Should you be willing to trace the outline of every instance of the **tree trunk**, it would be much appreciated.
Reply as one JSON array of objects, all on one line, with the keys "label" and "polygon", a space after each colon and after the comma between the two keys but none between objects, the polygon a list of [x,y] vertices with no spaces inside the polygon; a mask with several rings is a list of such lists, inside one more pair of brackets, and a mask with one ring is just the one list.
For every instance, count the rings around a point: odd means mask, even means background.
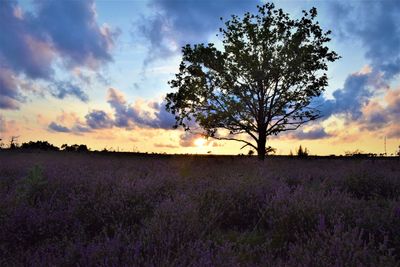
[{"label": "tree trunk", "polygon": [[257,148],[258,158],[259,160],[263,160],[265,159],[266,149],[266,136],[265,132],[260,132],[259,134],[259,138],[257,144]]}]

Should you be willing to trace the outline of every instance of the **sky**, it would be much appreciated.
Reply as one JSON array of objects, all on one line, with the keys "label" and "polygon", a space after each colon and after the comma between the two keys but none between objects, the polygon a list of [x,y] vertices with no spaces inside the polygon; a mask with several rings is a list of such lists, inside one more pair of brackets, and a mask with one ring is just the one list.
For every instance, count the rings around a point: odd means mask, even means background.
[{"label": "sky", "polygon": [[[175,123],[172,115],[165,111],[165,94],[172,91],[167,82],[177,73],[181,57],[181,47],[186,44],[214,43],[221,48],[221,37],[217,35],[219,28],[223,26],[220,17],[226,20],[233,14],[241,16],[246,12],[256,12],[256,6],[265,2],[257,0],[95,0],[80,1],[22,0],[16,1],[0,0],[0,137],[6,146],[12,136],[18,136],[18,142],[45,140],[58,146],[65,144],[87,144],[91,149],[127,151],[181,153],[246,154],[248,150],[240,150],[241,144],[231,141],[203,140],[198,136],[170,127]],[[273,3],[294,18],[301,17],[301,11],[316,7],[318,11],[317,19],[323,29],[332,31],[329,47],[342,57],[330,64],[328,69],[329,85],[318,100],[323,117],[296,130],[270,137],[267,144],[277,149],[277,154],[288,154],[302,144],[313,155],[338,155],[357,150],[379,154],[385,152],[384,140],[386,136],[386,150],[389,155],[396,152],[400,143],[400,2],[393,0],[372,1],[368,0],[348,1],[331,0],[319,1],[277,1]]]}]

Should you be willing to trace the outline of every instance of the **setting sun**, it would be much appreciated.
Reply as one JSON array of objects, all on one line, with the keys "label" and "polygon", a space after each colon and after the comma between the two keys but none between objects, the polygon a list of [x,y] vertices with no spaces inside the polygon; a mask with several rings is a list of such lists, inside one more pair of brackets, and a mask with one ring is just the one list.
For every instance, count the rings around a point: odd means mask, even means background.
[{"label": "setting sun", "polygon": [[[166,110],[167,104],[179,111],[179,104],[192,106],[190,93],[179,92],[179,75],[197,84],[197,78],[190,80],[192,72],[187,68],[194,63],[186,60],[181,73],[180,64],[183,58],[203,60],[203,50],[186,50],[194,55],[184,55],[179,47],[204,43],[207,51],[216,49],[223,54],[232,49],[225,50],[224,35],[214,38],[225,25],[219,18],[226,20],[236,14],[241,20],[246,13],[263,16],[268,14],[258,13],[257,5],[268,3],[261,0],[185,0],[102,1],[98,0],[70,1],[0,0],[0,28],[7,41],[0,41],[0,149],[14,145],[44,140],[60,149],[62,145],[84,144],[91,150],[102,150],[176,154],[206,153],[235,155],[249,152],[240,148],[248,142],[258,146],[257,141],[246,133],[252,130],[240,122],[237,126],[236,118],[250,119],[251,128],[258,134],[255,115],[248,107],[257,108],[257,103],[247,103],[247,94],[238,93],[218,87],[231,86],[227,83],[217,85],[206,77],[243,84],[243,77],[229,76],[238,71],[225,69],[248,65],[248,61],[227,63],[216,73],[204,76],[206,84],[217,99],[199,104],[198,115],[203,116],[202,110],[217,105],[222,101],[228,105],[227,113],[212,109],[206,119],[208,124],[224,126],[218,130],[218,137],[231,138],[229,129],[242,132],[239,142],[209,139],[180,127],[175,129],[177,115]],[[306,124],[295,131],[284,131],[277,135],[260,138],[268,140],[265,146],[275,148],[278,155],[288,155],[301,145],[315,155],[343,155],[347,152],[362,151],[375,154],[397,155],[400,143],[400,125],[398,119],[400,103],[400,75],[398,45],[398,20],[400,9],[397,0],[373,1],[273,1],[293,19],[300,19],[302,10],[318,9],[315,20],[320,22],[321,33],[332,30],[332,39],[322,48],[313,48],[329,57],[323,92],[312,100],[302,103],[311,105],[305,116],[312,110],[319,114],[319,120]],[[290,80],[295,77],[281,78],[287,72],[269,70],[270,65],[260,66],[254,62],[251,67],[268,75],[279,75],[279,79],[263,77],[270,81]],[[319,67],[311,62],[297,67]],[[331,62],[336,57],[328,51],[335,51],[341,58]],[[243,58],[229,56],[229,61]],[[219,95],[223,90],[233,95]],[[201,72],[206,73],[211,70],[202,67]],[[215,43],[215,48],[208,47],[207,43]],[[265,129],[269,133],[279,133],[271,129]],[[277,129],[284,129],[278,125],[270,124]],[[199,122],[193,121],[191,125],[197,127]],[[286,64],[277,64],[277,70]],[[245,54],[243,49],[233,50]],[[319,84],[313,88],[323,90]],[[242,90],[247,90],[252,86],[244,86]],[[264,94],[265,100],[273,98]],[[276,62],[289,58],[284,56]],[[267,102],[265,108],[272,110]],[[188,117],[199,118],[188,113]]]},{"label": "setting sun", "polygon": [[199,138],[195,140],[194,143],[197,147],[201,147],[205,146],[206,142],[207,141],[203,138]]},{"label": "setting sun", "polygon": [[400,0],[331,0],[327,1],[241,0],[0,0],[0,255],[0,266],[93,266],[97,265],[124,266],[337,266],[400,266],[400,19]]}]

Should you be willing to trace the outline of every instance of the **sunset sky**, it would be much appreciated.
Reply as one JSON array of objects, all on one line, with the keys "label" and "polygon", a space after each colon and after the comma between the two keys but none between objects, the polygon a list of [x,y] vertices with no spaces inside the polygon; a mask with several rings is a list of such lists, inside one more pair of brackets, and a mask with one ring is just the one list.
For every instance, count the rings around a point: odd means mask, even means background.
[{"label": "sunset sky", "polygon": [[[65,144],[86,144],[93,149],[111,149],[126,151],[181,153],[197,153],[230,154],[247,153],[248,149],[240,151],[241,143],[207,140],[203,141],[181,129],[172,129],[173,117],[165,111],[163,99],[172,90],[167,83],[178,70],[182,45],[211,42],[220,45],[222,40],[216,34],[222,23],[219,18],[229,19],[231,14],[242,15],[245,11],[256,12],[256,5],[264,2],[255,0],[191,0],[49,1],[16,1],[0,0],[0,136],[6,144],[11,136],[19,136],[18,142],[45,140],[58,146]],[[278,154],[287,154],[300,145],[307,147],[312,155],[340,154],[358,149],[365,152],[383,153],[386,136],[388,154],[395,153],[400,143],[400,6],[399,0],[367,1],[312,0],[306,1],[274,1],[275,5],[295,17],[301,16],[301,11],[315,6],[318,11],[318,20],[324,29],[333,31],[329,46],[343,58],[329,65],[329,85],[320,100],[322,113],[324,117],[293,132],[287,132],[269,139],[267,144],[276,148]]]}]

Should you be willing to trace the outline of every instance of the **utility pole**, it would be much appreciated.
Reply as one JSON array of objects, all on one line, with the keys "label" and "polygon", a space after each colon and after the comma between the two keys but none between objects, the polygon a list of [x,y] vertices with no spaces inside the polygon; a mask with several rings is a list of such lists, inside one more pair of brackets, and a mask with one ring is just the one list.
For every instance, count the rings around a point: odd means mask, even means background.
[{"label": "utility pole", "polygon": [[384,155],[387,156],[386,142],[386,135],[384,138]]}]

